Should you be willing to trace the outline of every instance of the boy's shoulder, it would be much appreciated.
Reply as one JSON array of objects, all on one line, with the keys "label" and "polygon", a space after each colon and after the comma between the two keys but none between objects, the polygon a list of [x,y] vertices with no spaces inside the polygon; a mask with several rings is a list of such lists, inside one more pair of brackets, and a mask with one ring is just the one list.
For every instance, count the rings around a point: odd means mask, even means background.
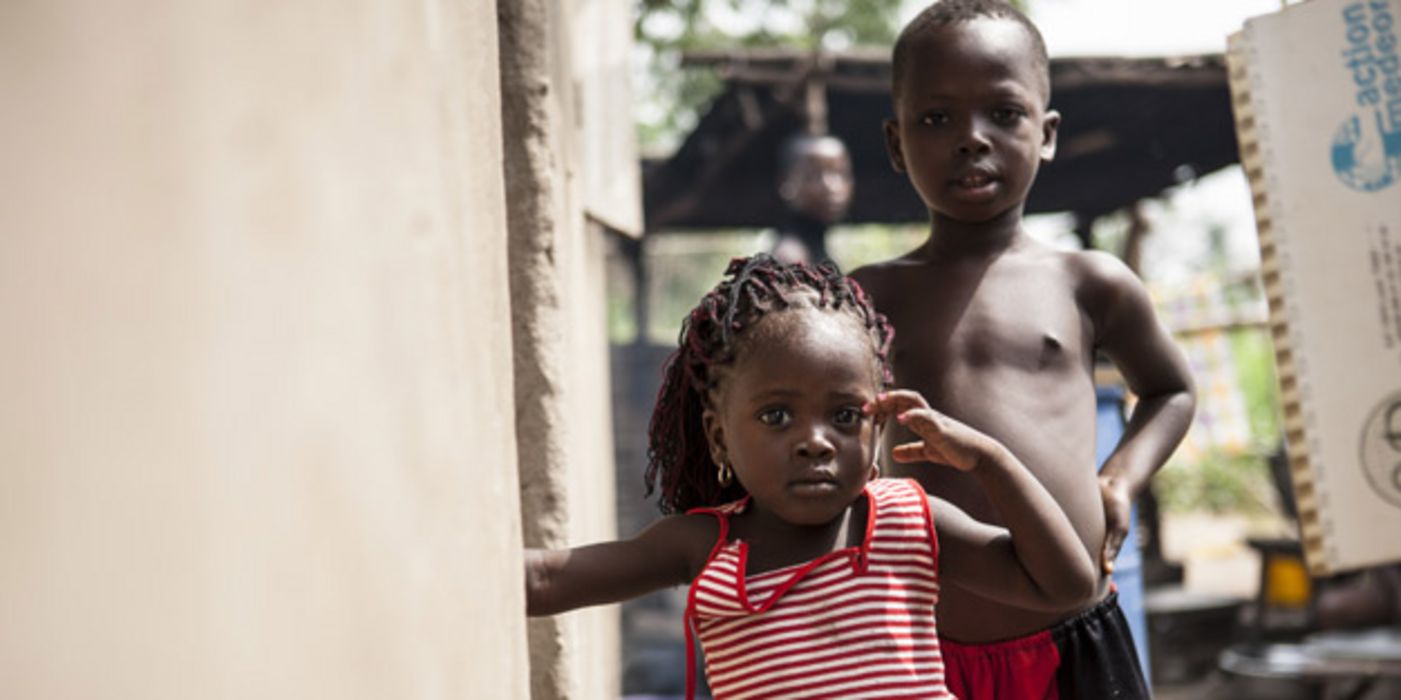
[{"label": "boy's shoulder", "polygon": [[[1094,250],[1069,250],[1035,243],[1005,254],[1008,262],[1062,272],[1075,282],[1113,286],[1138,283],[1137,277],[1122,260],[1110,253]],[[867,293],[879,295],[879,291],[920,281],[922,275],[935,270],[938,264],[908,254],[903,256],[861,266],[850,273],[850,277],[856,280]]]},{"label": "boy's shoulder", "polygon": [[[1136,274],[1117,256],[1103,251],[1063,249],[1037,243],[1006,254],[1003,261],[1010,266],[1006,278],[1019,280],[1018,286],[1041,293],[1057,288],[1072,296],[1083,309],[1096,319],[1116,308],[1141,306],[1148,294]],[[858,267],[850,275],[881,310],[890,313],[904,307],[903,299],[927,299],[930,290],[942,273],[937,264],[910,255]],[[1122,304],[1131,298],[1139,303]]]},{"label": "boy's shoulder", "polygon": [[885,292],[900,285],[902,279],[912,279],[927,268],[927,263],[908,255],[868,264],[856,268],[848,276],[856,281],[866,294],[878,298]]},{"label": "boy's shoulder", "polygon": [[1112,253],[1096,250],[1073,250],[1058,249],[1043,256],[1043,265],[1056,267],[1063,288],[1072,296],[1079,307],[1085,311],[1098,327],[1111,316],[1121,312],[1136,314],[1152,309],[1148,293],[1137,274],[1120,258]]},{"label": "boy's shoulder", "polygon": [[1118,306],[1130,296],[1145,302],[1149,296],[1137,274],[1119,257],[1103,251],[1090,250],[1068,252],[1066,259],[1066,267],[1075,285],[1076,294],[1083,306],[1104,308]]},{"label": "boy's shoulder", "polygon": [[1054,246],[1039,241],[1020,246],[1007,255],[1019,264],[1044,267],[1051,270],[1064,272],[1081,281],[1119,282],[1134,275],[1120,258],[1108,252],[1097,250],[1072,249]]},{"label": "boy's shoulder", "polygon": [[1038,242],[1009,253],[1009,262],[1017,273],[1042,273],[1054,280],[1060,280],[1082,300],[1093,300],[1099,296],[1116,294],[1141,287],[1141,282],[1135,273],[1116,255],[1104,251],[1061,248]]},{"label": "boy's shoulder", "polygon": [[912,251],[903,255],[885,260],[865,264],[852,271],[851,276],[868,275],[880,275],[903,269],[914,269],[927,265],[926,261],[917,255],[917,251]]}]

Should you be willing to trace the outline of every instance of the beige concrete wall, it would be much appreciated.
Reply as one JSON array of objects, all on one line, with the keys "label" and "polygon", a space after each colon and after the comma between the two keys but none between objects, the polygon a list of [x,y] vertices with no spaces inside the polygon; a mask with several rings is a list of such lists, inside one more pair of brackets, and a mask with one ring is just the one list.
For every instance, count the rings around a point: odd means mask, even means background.
[{"label": "beige concrete wall", "polygon": [[[582,544],[617,538],[614,454],[612,438],[611,387],[606,326],[605,290],[606,232],[598,225],[588,221],[581,232],[568,286],[570,326],[569,353],[571,392],[566,401],[569,455],[582,458],[566,460],[564,474],[571,512],[569,543]],[[621,623],[618,605],[572,613],[563,617],[566,624],[573,625],[572,637],[581,646],[575,654],[581,699],[618,697],[621,691]]]},{"label": "beige concrete wall", "polygon": [[12,699],[521,698],[528,694],[521,589],[500,113],[494,2],[376,0],[349,4],[292,0],[87,2],[22,0],[0,6],[0,329],[0,697]]},{"label": "beige concrete wall", "polygon": [[[598,42],[602,37],[577,31],[576,10],[606,4],[610,13],[589,12],[588,22],[622,29],[625,50],[629,14],[625,1],[520,0],[501,5],[500,22],[507,183],[510,230],[516,376],[517,429],[520,448],[524,537],[530,547],[564,547],[616,537],[604,282],[605,230],[589,218],[607,210],[609,200],[622,203],[610,220],[626,222],[638,206],[635,184],[629,201],[626,187],[594,188],[625,195],[602,196],[596,212],[585,209],[590,179],[608,176],[624,183],[637,176],[635,158],[620,167],[592,175],[582,159],[589,135],[606,130],[614,141],[632,142],[631,112],[616,106],[610,122],[601,124],[581,112],[587,81],[628,82],[624,64],[599,69],[599,62],[578,61],[579,42]],[[530,622],[531,694],[537,700],[618,697],[620,641],[617,607],[608,606]]]},{"label": "beige concrete wall", "polygon": [[638,170],[639,152],[632,108],[633,15],[636,3],[632,0],[571,0],[573,36],[578,38],[572,44],[572,67],[577,93],[577,157],[584,209],[587,215],[616,232],[635,237],[641,236],[643,225],[641,178]]}]

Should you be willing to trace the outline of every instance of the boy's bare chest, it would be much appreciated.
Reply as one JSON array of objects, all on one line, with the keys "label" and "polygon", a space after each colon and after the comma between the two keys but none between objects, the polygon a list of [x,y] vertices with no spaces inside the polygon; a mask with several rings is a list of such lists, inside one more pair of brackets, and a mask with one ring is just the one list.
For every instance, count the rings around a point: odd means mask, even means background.
[{"label": "boy's bare chest", "polygon": [[1032,373],[1074,371],[1088,366],[1093,348],[1093,328],[1069,291],[1048,285],[1005,284],[1000,286],[985,286],[964,294],[936,292],[918,313],[905,313],[891,319],[897,331],[892,350],[896,367],[918,367],[924,372],[999,370],[1020,370]]}]

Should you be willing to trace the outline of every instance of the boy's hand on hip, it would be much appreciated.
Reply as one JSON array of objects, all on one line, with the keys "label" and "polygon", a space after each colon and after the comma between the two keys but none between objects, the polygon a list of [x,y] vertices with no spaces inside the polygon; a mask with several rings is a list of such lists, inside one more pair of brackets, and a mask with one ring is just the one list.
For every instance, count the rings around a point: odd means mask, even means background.
[{"label": "boy's hand on hip", "polygon": [[1127,536],[1131,515],[1132,497],[1127,483],[1114,476],[1101,474],[1099,478],[1100,490],[1104,505],[1106,529],[1101,563],[1104,574],[1111,575],[1114,571],[1116,558]]},{"label": "boy's hand on hip", "polygon": [[931,408],[919,393],[906,390],[896,390],[880,394],[862,409],[869,415],[873,415],[879,423],[892,417],[917,435],[921,439],[893,447],[892,456],[898,463],[929,462],[948,465],[963,471],[970,471],[977,467],[983,457],[997,448],[998,444],[988,436]]}]

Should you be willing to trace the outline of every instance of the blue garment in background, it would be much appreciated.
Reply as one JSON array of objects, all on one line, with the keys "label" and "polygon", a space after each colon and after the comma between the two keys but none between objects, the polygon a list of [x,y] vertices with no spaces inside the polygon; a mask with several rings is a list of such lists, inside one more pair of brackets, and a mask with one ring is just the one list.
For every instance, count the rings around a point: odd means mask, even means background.
[{"label": "blue garment in background", "polygon": [[[1130,628],[1146,680],[1151,685],[1149,653],[1143,597],[1142,559],[1136,529],[1136,505],[1132,511],[1128,534],[1115,562],[1115,572],[1112,577],[1119,594],[1119,602]],[[1118,387],[1097,387],[1096,460],[1101,467],[1122,436],[1124,427],[1123,406],[1124,390]]]}]

